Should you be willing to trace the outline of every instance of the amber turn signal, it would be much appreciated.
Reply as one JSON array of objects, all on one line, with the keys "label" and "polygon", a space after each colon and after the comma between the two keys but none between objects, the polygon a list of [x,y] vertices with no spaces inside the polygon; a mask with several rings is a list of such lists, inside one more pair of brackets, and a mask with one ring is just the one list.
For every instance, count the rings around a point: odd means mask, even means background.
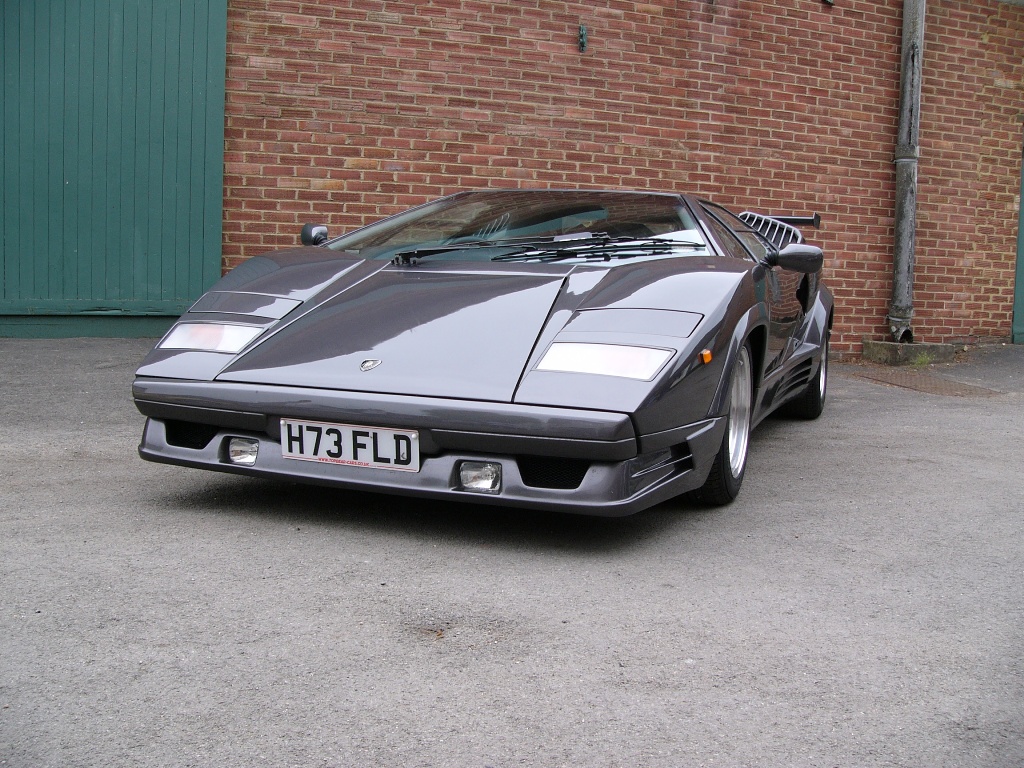
[{"label": "amber turn signal", "polygon": [[704,349],[699,353],[699,357],[701,361],[705,364],[711,363],[712,357],[712,352],[708,349]]}]

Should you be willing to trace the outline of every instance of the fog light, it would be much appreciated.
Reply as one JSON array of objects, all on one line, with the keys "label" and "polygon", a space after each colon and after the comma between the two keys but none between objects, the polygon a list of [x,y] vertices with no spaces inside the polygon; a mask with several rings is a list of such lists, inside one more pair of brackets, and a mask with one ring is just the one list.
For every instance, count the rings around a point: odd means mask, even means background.
[{"label": "fog light", "polygon": [[486,493],[496,493],[500,491],[501,485],[501,464],[492,462],[479,462],[463,461],[459,467],[459,475],[461,490]]},{"label": "fog light", "polygon": [[256,461],[258,452],[259,444],[258,440],[246,438],[233,437],[229,439],[228,448],[228,458],[230,463],[243,466],[253,466]]}]

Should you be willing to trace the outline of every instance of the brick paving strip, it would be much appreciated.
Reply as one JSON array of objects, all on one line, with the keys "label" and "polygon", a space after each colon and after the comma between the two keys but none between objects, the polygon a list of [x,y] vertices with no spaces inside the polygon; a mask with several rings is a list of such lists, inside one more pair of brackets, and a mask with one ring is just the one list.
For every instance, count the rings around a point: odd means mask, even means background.
[{"label": "brick paving strip", "polygon": [[871,368],[861,368],[849,371],[852,375],[877,382],[909,389],[930,394],[959,397],[988,397],[1004,394],[991,389],[952,381],[915,370],[882,368]]}]

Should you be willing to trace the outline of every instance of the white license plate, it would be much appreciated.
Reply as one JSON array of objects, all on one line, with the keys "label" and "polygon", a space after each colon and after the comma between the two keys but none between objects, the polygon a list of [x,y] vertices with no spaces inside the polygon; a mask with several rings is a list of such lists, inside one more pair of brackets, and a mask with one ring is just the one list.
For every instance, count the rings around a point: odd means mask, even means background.
[{"label": "white license plate", "polygon": [[281,419],[282,454],[284,458],[402,471],[418,472],[420,463],[417,432],[354,425]]}]

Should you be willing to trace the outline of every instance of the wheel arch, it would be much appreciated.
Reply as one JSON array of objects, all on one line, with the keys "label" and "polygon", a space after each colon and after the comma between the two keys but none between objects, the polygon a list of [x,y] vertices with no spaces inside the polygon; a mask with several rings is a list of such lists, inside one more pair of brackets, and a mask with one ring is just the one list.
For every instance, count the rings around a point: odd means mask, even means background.
[{"label": "wheel arch", "polygon": [[709,416],[722,415],[735,361],[740,350],[744,344],[749,344],[751,354],[753,397],[756,404],[761,385],[768,338],[767,317],[763,308],[755,305],[736,324],[726,348],[728,359],[722,369],[722,373]]},{"label": "wheel arch", "polygon": [[763,325],[757,325],[750,330],[746,338],[750,345],[752,359],[753,373],[753,383],[755,402],[757,393],[760,389],[763,374],[763,370],[767,344],[767,328]]}]

